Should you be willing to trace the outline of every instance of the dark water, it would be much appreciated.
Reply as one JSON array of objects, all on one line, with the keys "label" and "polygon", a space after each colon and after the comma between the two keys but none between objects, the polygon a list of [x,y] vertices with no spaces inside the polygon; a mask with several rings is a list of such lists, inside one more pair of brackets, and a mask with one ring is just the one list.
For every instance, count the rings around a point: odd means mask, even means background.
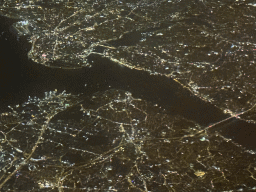
[{"label": "dark water", "polygon": [[[173,2],[174,7],[167,11],[180,14],[180,20],[170,19],[161,20],[161,10],[152,11],[153,16],[159,14],[159,23],[154,26],[130,31],[122,34],[122,36],[95,47],[92,53],[87,56],[87,62],[91,67],[64,69],[65,66],[74,66],[72,62],[68,63],[61,60],[52,61],[49,67],[28,59],[27,54],[32,45],[28,41],[28,36],[18,37],[11,25],[13,21],[1,16],[0,36],[1,82],[1,112],[10,112],[1,114],[2,153],[1,160],[1,190],[32,191],[50,190],[77,191],[197,191],[254,190],[256,185],[253,175],[255,158],[254,151],[256,147],[255,137],[254,92],[252,82],[254,78],[254,61],[255,23],[253,26],[254,4],[250,2],[242,2],[224,1],[220,3],[212,1],[205,2],[199,1],[186,5],[185,1]],[[128,48],[125,58],[133,57],[134,64],[141,61],[139,68],[126,66],[111,59],[125,56],[121,51]],[[163,65],[156,65],[159,56],[171,63],[180,63],[168,66],[168,70],[175,70],[170,74],[163,70]],[[140,55],[135,46],[142,44],[143,37],[148,44],[144,45],[145,50]],[[227,109],[236,113],[245,112],[238,117],[231,117],[231,113],[224,113]],[[150,55],[147,49],[158,46],[163,46]],[[136,15],[129,12],[123,14],[136,20]],[[112,57],[103,57],[103,52],[108,52]],[[102,6],[95,4],[95,9],[104,10]],[[107,46],[116,47],[116,52],[109,50]],[[156,35],[166,32],[163,38]],[[7,105],[13,106],[12,111]],[[203,37],[198,35],[207,33]],[[167,51],[169,55],[162,54]]]}]

